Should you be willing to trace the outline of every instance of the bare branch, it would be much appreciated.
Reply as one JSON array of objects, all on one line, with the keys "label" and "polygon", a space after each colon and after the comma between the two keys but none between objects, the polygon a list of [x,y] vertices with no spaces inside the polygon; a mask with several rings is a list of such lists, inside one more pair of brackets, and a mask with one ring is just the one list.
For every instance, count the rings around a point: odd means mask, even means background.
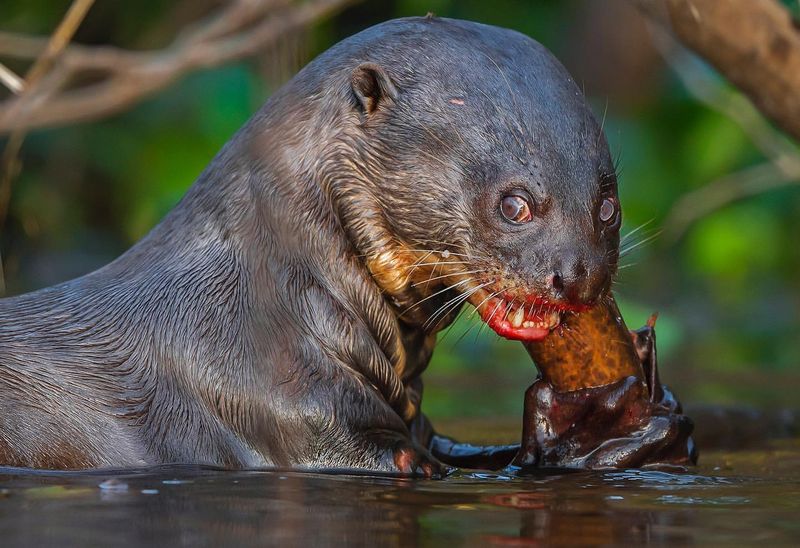
[{"label": "bare branch", "polygon": [[[21,115],[10,115],[17,99],[12,98],[0,105],[0,133],[23,129],[53,126],[94,119],[120,111],[159,91],[192,71],[214,67],[239,59],[255,55],[290,31],[301,28],[358,0],[313,0],[299,4],[272,0],[239,0],[226,7],[214,17],[185,32],[165,49],[153,52],[134,52],[111,47],[70,46],[64,53],[57,68],[60,72],[40,94],[47,94],[47,100],[40,100]],[[0,55],[13,53],[18,57],[27,57],[41,49],[40,41],[29,37],[0,32]],[[75,89],[63,89],[77,76],[89,70],[106,74],[99,82]]]},{"label": "bare branch", "polygon": [[766,191],[790,185],[800,184],[800,169],[787,172],[773,162],[766,162],[722,177],[692,192],[685,194],[673,205],[664,223],[666,240],[674,242],[681,238],[694,222],[723,207],[736,201],[757,195]]},{"label": "bare branch", "polygon": [[26,75],[26,86],[31,87],[37,83],[68,44],[93,4],[95,0],[74,0],[64,17],[48,41],[44,50]]},{"label": "bare branch", "polygon": [[[675,242],[684,235],[694,222],[731,203],[777,188],[800,183],[800,152],[793,142],[769,123],[748,98],[709,73],[695,56],[691,54],[676,41],[668,25],[664,25],[665,13],[656,14],[658,6],[666,9],[672,0],[655,3],[649,0],[640,0],[640,5],[645,5],[649,13],[658,23],[651,26],[654,42],[664,58],[679,77],[687,89],[696,99],[737,123],[766,158],[767,162],[722,177],[695,191],[688,193],[674,203],[663,224],[667,241]],[[759,4],[762,0],[754,0],[753,5]],[[695,9],[694,3],[686,9]],[[743,60],[744,66],[749,66],[749,62]],[[740,17],[747,17],[747,13],[743,12]],[[716,47],[725,47],[723,42]]]},{"label": "bare branch", "polygon": [[[14,99],[9,109],[9,116],[16,116],[29,106],[36,104],[36,96],[34,91],[56,58],[60,55],[75,33],[93,4],[95,0],[74,0],[39,56],[26,75],[24,83],[24,91],[18,98]],[[19,168],[18,155],[25,138],[25,130],[21,128],[13,130],[4,148],[0,162],[0,231],[4,225],[10,199],[12,183]],[[5,293],[5,283],[4,274],[0,264],[0,290]]]},{"label": "bare branch", "polygon": [[0,62],[0,82],[15,94],[21,93],[24,88],[24,80]]},{"label": "bare branch", "polygon": [[750,138],[753,143],[766,157],[778,162],[788,162],[800,166],[800,155],[796,146],[787,138],[766,121],[763,116],[744,95],[725,85],[703,68],[697,58],[683,48],[667,33],[657,27],[652,27],[654,42],[666,61],[679,77],[686,88],[697,100],[737,123]]},{"label": "bare branch", "polygon": [[766,116],[794,138],[800,139],[800,29],[788,10],[775,0],[638,0],[638,4],[654,19],[671,29],[680,40],[712,65],[747,95]]}]

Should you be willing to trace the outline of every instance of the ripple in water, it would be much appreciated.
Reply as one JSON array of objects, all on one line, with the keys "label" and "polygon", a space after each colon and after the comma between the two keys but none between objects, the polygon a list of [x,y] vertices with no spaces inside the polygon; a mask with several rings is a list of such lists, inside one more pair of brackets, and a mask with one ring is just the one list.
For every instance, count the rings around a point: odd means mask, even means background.
[{"label": "ripple in water", "polygon": [[752,501],[749,498],[736,496],[704,497],[669,495],[663,495],[656,500],[659,502],[670,504],[693,505],[743,505],[748,504]]},{"label": "ripple in water", "polygon": [[692,486],[706,486],[729,485],[733,483],[729,478],[682,473],[677,473],[649,470],[636,470],[632,469],[605,473],[603,478],[604,482],[615,483],[619,488],[634,482],[646,486],[651,486],[657,489],[668,489]]}]

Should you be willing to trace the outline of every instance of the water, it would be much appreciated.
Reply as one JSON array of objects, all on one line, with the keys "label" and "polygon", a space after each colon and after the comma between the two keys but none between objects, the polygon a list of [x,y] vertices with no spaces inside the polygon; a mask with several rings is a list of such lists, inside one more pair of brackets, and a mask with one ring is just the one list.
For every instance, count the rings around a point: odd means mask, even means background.
[{"label": "water", "polygon": [[706,453],[700,466],[688,473],[630,470],[596,473],[579,472],[543,473],[527,477],[482,473],[460,473],[440,481],[276,471],[229,472],[193,467],[164,467],[119,473],[47,474],[0,468],[0,542],[3,546],[174,545],[218,546],[223,545],[423,545],[508,546],[647,543],[668,544],[800,545],[800,440],[767,443],[758,450]]}]

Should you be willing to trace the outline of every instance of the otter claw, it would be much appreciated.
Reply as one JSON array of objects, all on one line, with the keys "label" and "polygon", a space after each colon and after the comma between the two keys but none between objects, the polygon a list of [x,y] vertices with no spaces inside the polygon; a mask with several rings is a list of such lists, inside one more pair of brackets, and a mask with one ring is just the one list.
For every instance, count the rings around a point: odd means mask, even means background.
[{"label": "otter claw", "polygon": [[394,449],[392,456],[396,469],[402,476],[415,477],[421,477],[429,479],[439,479],[449,474],[453,469],[439,462],[424,449],[407,444],[401,442],[400,446]]}]

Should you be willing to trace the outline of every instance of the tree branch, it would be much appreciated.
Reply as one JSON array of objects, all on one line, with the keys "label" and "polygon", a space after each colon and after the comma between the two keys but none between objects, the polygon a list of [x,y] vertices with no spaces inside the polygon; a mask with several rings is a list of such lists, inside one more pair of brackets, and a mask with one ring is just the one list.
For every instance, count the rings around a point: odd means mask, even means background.
[{"label": "tree branch", "polygon": [[[768,122],[751,101],[741,93],[724,84],[705,69],[696,57],[678,43],[675,37],[677,33],[670,15],[680,8],[686,10],[676,20],[685,28],[697,28],[704,25],[722,34],[724,25],[720,20],[711,20],[713,8],[735,6],[736,16],[744,22],[752,18],[752,10],[765,6],[768,11],[783,10],[779,5],[772,5],[772,0],[755,0],[741,4],[739,0],[720,0],[711,6],[704,0],[636,0],[654,23],[651,28],[654,42],[667,62],[679,77],[687,89],[696,99],[737,123],[768,161],[721,177],[694,191],[687,193],[673,204],[663,224],[667,241],[674,242],[682,237],[694,222],[731,203],[766,191],[800,182],[800,153],[794,143]],[[720,43],[704,43],[704,47],[718,55],[718,49],[725,49],[731,39],[745,44],[752,43],[753,36],[716,36]],[[736,69],[740,73],[747,73],[754,62],[767,62],[757,56],[751,58],[740,58],[734,62],[742,64]],[[684,21],[687,12],[694,22],[690,24]],[[767,98],[770,91],[765,87],[761,91]],[[800,103],[800,95],[790,98]],[[698,53],[705,58],[705,50]],[[741,33],[747,34],[747,30],[739,29]]]},{"label": "tree branch", "polygon": [[800,28],[789,12],[775,0],[638,0],[639,5],[652,18],[671,29],[682,42],[706,60],[748,96],[758,108],[774,123],[796,139],[800,139]]},{"label": "tree branch", "polygon": [[764,156],[779,164],[786,164],[784,171],[795,172],[800,168],[800,155],[797,148],[793,142],[768,122],[746,97],[735,89],[725,85],[706,70],[696,57],[680,46],[671,35],[656,26],[653,30],[654,43],[668,64],[675,72],[691,95],[700,102],[737,123]]},{"label": "tree branch", "polygon": [[9,89],[13,93],[18,94],[22,92],[24,88],[24,80],[0,62],[0,82]]},{"label": "tree branch", "polygon": [[[0,134],[15,130],[56,126],[94,119],[121,111],[164,88],[192,71],[218,66],[239,59],[255,55],[290,31],[306,26],[358,0],[312,0],[298,4],[283,0],[236,0],[213,17],[188,30],[162,51],[137,52],[111,47],[71,46],[63,53],[48,82],[39,86],[37,100],[21,113],[14,112],[18,98],[10,98],[0,105]],[[42,50],[42,39],[9,33],[0,33],[0,55],[28,58]],[[68,85],[87,72],[103,75],[101,80],[81,87],[70,89]]]},{"label": "tree branch", "polygon": [[[32,92],[46,73],[53,62],[63,51],[82,22],[95,0],[74,0],[65,15],[32,66],[27,73],[22,84],[22,92],[19,97],[15,99],[10,108],[10,115],[15,116],[34,102],[35,97]],[[25,132],[23,128],[12,131],[7,142],[0,159],[0,231],[4,225],[11,193],[12,182],[19,168],[18,155],[25,138]],[[5,294],[5,280],[0,259],[0,294]]]},{"label": "tree branch", "polygon": [[786,171],[773,162],[765,162],[724,176],[705,185],[697,190],[684,194],[672,207],[663,224],[665,228],[665,236],[669,242],[674,242],[681,238],[693,223],[711,213],[733,202],[762,193],[769,190],[800,183],[800,170]]}]

